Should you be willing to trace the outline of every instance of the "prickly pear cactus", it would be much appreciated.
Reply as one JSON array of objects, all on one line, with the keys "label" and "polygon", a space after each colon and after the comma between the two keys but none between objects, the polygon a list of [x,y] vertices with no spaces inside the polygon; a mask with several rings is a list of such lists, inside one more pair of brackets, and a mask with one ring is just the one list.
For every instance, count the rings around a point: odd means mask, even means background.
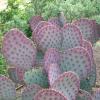
[{"label": "prickly pear cactus", "polygon": [[66,49],[73,48],[77,46],[82,46],[82,35],[80,31],[75,25],[69,24],[65,24],[62,30],[63,36],[62,49]]},{"label": "prickly pear cactus", "polygon": [[52,24],[46,21],[40,21],[32,33],[33,42],[34,41],[38,42],[37,41],[37,39],[39,35],[38,32],[40,29],[48,25],[50,25]]},{"label": "prickly pear cactus", "polygon": [[41,87],[35,84],[31,85],[29,85],[24,88],[22,92],[22,100],[35,100],[33,99],[36,94],[42,89]]},{"label": "prickly pear cactus", "polygon": [[69,100],[67,98],[63,96],[64,95],[55,90],[49,89],[44,89],[40,91],[36,94],[34,99],[32,100]]},{"label": "prickly pear cactus", "polygon": [[46,76],[45,72],[43,72],[42,68],[37,68],[39,69],[33,69],[26,72],[25,71],[24,80],[27,85],[29,85],[36,84],[41,86],[42,87],[47,88],[49,86],[47,74]]},{"label": "prickly pear cactus", "polygon": [[34,30],[38,24],[39,22],[44,20],[43,17],[39,16],[34,16],[29,20],[29,24],[32,31],[34,31]]},{"label": "prickly pear cactus", "polygon": [[92,69],[90,74],[89,75],[86,79],[81,80],[80,84],[80,88],[85,90],[89,92],[93,91],[92,90],[92,87],[94,87],[96,82],[96,65],[94,63],[92,66],[93,69]]},{"label": "prickly pear cactus", "polygon": [[97,88],[93,93],[92,95],[93,99],[94,100],[100,100],[100,88]]},{"label": "prickly pear cactus", "polygon": [[2,75],[0,75],[0,100],[16,100],[16,93],[15,84],[8,78]]},{"label": "prickly pear cactus", "polygon": [[49,19],[48,18],[48,22],[49,22],[58,27],[61,29],[64,25],[66,23],[66,19],[63,12],[59,12],[57,16],[58,17],[53,17]]},{"label": "prickly pear cactus", "polygon": [[82,46],[83,47],[87,50],[89,54],[91,59],[93,59],[93,51],[91,42],[88,41],[83,39],[82,43],[83,41]]},{"label": "prickly pear cactus", "polygon": [[53,65],[53,63],[49,65],[48,77],[50,86],[52,86],[52,85],[55,81],[61,74],[61,71],[58,64],[54,63]]},{"label": "prickly pear cactus", "polygon": [[36,48],[32,41],[25,36],[23,32],[22,32],[16,28],[12,29],[8,32],[5,34],[3,42],[3,46],[2,51],[4,55],[4,56],[7,60],[8,64],[11,66],[16,66],[14,67],[18,66],[23,69],[27,70],[33,67],[35,63],[36,53]]},{"label": "prickly pear cactus", "polygon": [[91,94],[88,92],[84,90],[79,90],[79,92],[78,96],[76,100],[93,100]]},{"label": "prickly pear cactus", "polygon": [[59,19],[58,17],[53,17],[49,19],[48,18],[48,22],[58,27],[59,28],[60,28],[60,24]]},{"label": "prickly pear cactus", "polygon": [[77,47],[72,49],[67,50],[61,54],[61,62],[60,67],[63,72],[68,71],[73,71],[77,73],[79,75],[80,79],[80,80],[85,79],[86,79],[91,71],[91,60],[89,55],[85,49],[81,47]]},{"label": "prickly pear cactus", "polygon": [[51,88],[56,90],[57,91],[58,91],[63,94],[67,99],[68,97],[68,100],[75,100],[76,97],[78,93],[80,87],[80,83],[78,75],[76,73],[69,71],[70,72],[65,72],[59,76],[60,77],[56,80],[55,81],[51,87]]},{"label": "prickly pear cactus", "polygon": [[25,71],[25,70],[18,67],[10,67],[12,68],[8,68],[8,73],[11,80],[16,83],[23,84],[24,83],[23,79]]},{"label": "prickly pear cactus", "polygon": [[44,54],[40,51],[37,52],[36,61],[36,65],[34,66],[43,66],[44,64]]},{"label": "prickly pear cactus", "polygon": [[95,29],[96,27],[96,22],[93,21],[95,20],[84,19],[86,18],[82,19],[81,19],[74,21],[73,22],[74,25],[78,26],[78,27],[82,33],[82,34],[84,38],[85,39],[91,42],[92,44],[95,40],[96,34],[97,34],[95,30],[97,29]]},{"label": "prickly pear cactus", "polygon": [[96,67],[93,56],[93,52],[91,43],[85,40],[83,42],[83,46],[86,50],[87,49],[88,52],[91,59],[91,71],[88,77],[87,78],[87,79],[81,81],[81,86],[80,84],[81,89],[83,89],[90,92],[91,91],[93,86],[95,86],[96,80]]},{"label": "prickly pear cactus", "polygon": [[42,50],[44,53],[47,49],[51,48],[55,48],[60,49],[61,47],[61,35],[60,31],[61,33],[60,29],[53,25],[48,25],[44,27],[39,30],[38,33],[39,34],[37,39],[36,37],[37,40],[37,43],[36,43],[40,50]]},{"label": "prickly pear cactus", "polygon": [[53,63],[55,63],[59,64],[60,62],[60,58],[59,51],[55,48],[49,48],[46,52],[44,56],[44,68],[47,73],[48,73],[49,68],[48,67],[50,66],[47,66]]}]

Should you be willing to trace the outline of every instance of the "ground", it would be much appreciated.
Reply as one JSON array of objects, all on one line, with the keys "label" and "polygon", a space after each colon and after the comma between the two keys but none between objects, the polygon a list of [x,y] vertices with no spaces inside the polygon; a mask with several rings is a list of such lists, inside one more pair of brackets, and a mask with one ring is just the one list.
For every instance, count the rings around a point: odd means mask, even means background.
[{"label": "ground", "polygon": [[99,86],[100,86],[100,46],[97,46],[93,48],[94,56],[94,58],[96,65],[97,77],[96,82],[97,80],[96,85]]}]

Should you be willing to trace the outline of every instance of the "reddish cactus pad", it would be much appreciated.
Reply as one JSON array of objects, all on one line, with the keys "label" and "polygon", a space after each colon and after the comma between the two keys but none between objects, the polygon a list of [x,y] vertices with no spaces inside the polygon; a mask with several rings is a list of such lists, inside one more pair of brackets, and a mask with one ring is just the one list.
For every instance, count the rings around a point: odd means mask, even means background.
[{"label": "reddish cactus pad", "polygon": [[48,49],[51,48],[55,48],[60,49],[61,47],[61,31],[59,30],[60,29],[53,25],[48,25],[44,27],[39,30],[38,35],[39,33],[38,37],[37,41],[38,41],[37,45],[38,45],[43,52],[44,52]]},{"label": "reddish cactus pad", "polygon": [[16,100],[16,91],[14,83],[8,78],[4,76],[0,75],[0,100]]},{"label": "reddish cactus pad", "polygon": [[95,20],[83,19],[78,19],[80,20],[73,21],[73,25],[74,23],[77,27],[78,26],[81,31],[84,38],[84,39],[89,40],[92,44],[94,42],[97,35],[96,28],[96,22],[93,21]]},{"label": "reddish cactus pad", "polygon": [[[92,45],[89,41],[85,40],[83,40],[83,45],[82,45],[88,52],[91,59],[91,72],[88,77],[88,79],[82,81],[81,84],[81,88],[85,90],[90,91],[89,88],[92,89],[92,88],[95,84],[96,80],[96,67],[93,56],[93,52]],[[86,86],[86,84],[87,84],[87,85]]]},{"label": "reddish cactus pad", "polygon": [[89,54],[91,59],[93,59],[93,52],[92,45],[89,41],[85,40],[83,40],[82,47],[83,47],[87,50]]},{"label": "reddish cactus pad", "polygon": [[70,72],[65,72],[59,76],[60,77],[56,80],[55,81],[51,87],[51,88],[56,90],[57,91],[58,91],[68,98],[68,100],[75,100],[76,97],[78,93],[78,91],[80,87],[80,83],[78,75],[76,73],[69,71]]},{"label": "reddish cactus pad", "polygon": [[64,72],[67,71],[73,71],[77,73],[79,75],[80,79],[80,80],[85,79],[86,79],[89,74],[91,71],[91,61],[90,57],[88,53],[84,48],[80,47],[78,47],[64,51],[61,55],[61,66],[60,66],[62,71]]},{"label": "reddish cactus pad", "polygon": [[41,87],[35,84],[31,85],[28,85],[27,88],[26,86],[22,92],[22,100],[33,100],[34,96],[42,89]]},{"label": "reddish cactus pad", "polygon": [[82,90],[79,90],[79,92],[78,96],[76,100],[93,100],[91,94],[86,91]]},{"label": "reddish cactus pad", "polygon": [[18,67],[10,67],[12,68],[8,68],[8,72],[10,79],[14,81],[16,83],[23,84],[24,83],[23,80],[24,75],[25,71],[25,70]]},{"label": "reddish cactus pad", "polygon": [[66,49],[73,48],[77,46],[82,46],[82,35],[80,31],[75,25],[69,24],[65,24],[62,30],[63,36],[62,49]]},{"label": "reddish cactus pad", "polygon": [[25,68],[23,69],[27,70],[33,67],[35,63],[36,53],[36,49],[32,41],[27,38],[24,34],[25,33],[23,33],[19,30],[15,28],[16,29],[12,29],[7,33],[5,34],[3,42],[3,46],[2,50],[4,55],[7,60],[8,64],[12,66],[19,66],[21,68]]},{"label": "reddish cactus pad", "polygon": [[55,64],[50,64],[49,67],[48,75],[49,81],[50,86],[52,86],[52,85],[56,79],[60,76],[61,72],[61,71],[58,64],[54,63]]},{"label": "reddish cactus pad", "polygon": [[34,30],[38,24],[39,22],[44,20],[43,17],[39,16],[33,16],[29,21],[30,26],[32,31],[34,31]]},{"label": "reddish cactus pad", "polygon": [[38,92],[40,93],[37,94],[33,100],[69,100],[63,96],[64,95],[54,90],[50,89],[44,89]]},{"label": "reddish cactus pad", "polygon": [[60,24],[59,19],[58,17],[53,17],[51,18],[47,21],[54,25],[60,28]]},{"label": "reddish cactus pad", "polygon": [[47,66],[53,63],[55,63],[59,64],[60,62],[60,58],[59,51],[55,48],[51,48],[47,50],[44,57],[44,68],[47,73],[48,73],[49,68],[48,67],[50,66]]},{"label": "reddish cactus pad", "polygon": [[32,35],[33,41],[38,42],[37,40],[38,40],[39,33],[38,32],[40,29],[48,25],[50,25],[52,24],[46,21],[40,21],[32,33]]}]

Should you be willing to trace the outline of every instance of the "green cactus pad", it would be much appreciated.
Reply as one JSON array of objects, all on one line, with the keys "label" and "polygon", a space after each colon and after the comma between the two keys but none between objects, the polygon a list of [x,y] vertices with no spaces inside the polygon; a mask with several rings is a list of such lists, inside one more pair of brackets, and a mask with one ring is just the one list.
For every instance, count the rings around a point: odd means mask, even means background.
[{"label": "green cactus pad", "polygon": [[26,72],[24,76],[24,80],[26,84],[30,85],[35,84],[39,85],[44,88],[47,88],[49,86],[48,79],[47,75],[44,73],[42,68],[38,68],[40,69],[33,69]]}]

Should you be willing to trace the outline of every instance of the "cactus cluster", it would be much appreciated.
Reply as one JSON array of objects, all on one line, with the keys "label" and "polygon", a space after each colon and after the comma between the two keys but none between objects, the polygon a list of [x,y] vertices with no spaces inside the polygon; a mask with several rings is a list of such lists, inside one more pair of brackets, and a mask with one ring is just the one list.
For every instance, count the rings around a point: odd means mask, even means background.
[{"label": "cactus cluster", "polygon": [[32,31],[32,39],[28,39],[24,34],[23,32],[16,28],[11,29],[10,31],[6,33],[4,37],[3,42],[2,52],[7,61],[9,65],[8,71],[9,75],[9,79],[1,75],[0,78],[0,100],[15,100],[16,98],[16,94],[15,87],[13,83],[14,82],[17,83],[21,84],[25,83],[25,86],[21,94],[22,96],[22,100],[90,100],[94,99],[95,100],[99,100],[100,96],[97,95],[100,94],[99,90],[92,95],[91,92],[92,88],[95,84],[96,80],[96,68],[93,56],[92,44],[96,39],[98,30],[97,25],[94,20],[86,19],[82,19],[75,21],[71,23],[67,23],[63,14],[64,13],[60,13],[57,17],[48,19],[48,21],[44,20],[44,18],[40,16],[34,16],[30,19],[29,24]]}]

